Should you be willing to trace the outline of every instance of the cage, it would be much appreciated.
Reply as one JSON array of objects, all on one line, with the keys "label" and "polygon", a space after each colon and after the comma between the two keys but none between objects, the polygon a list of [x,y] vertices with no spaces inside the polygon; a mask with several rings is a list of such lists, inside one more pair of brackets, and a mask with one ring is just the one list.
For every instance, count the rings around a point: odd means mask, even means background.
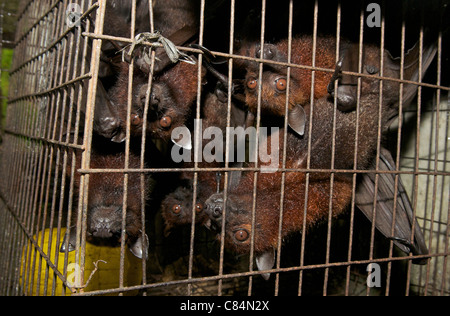
[{"label": "cage", "polygon": [[[8,18],[8,25],[16,25],[14,39],[0,38],[0,57],[5,45],[14,49],[12,66],[2,66],[2,82],[9,81],[6,117],[1,119],[0,242],[0,295],[23,296],[98,295],[192,296],[215,295],[236,296],[259,295],[448,295],[450,291],[449,251],[450,169],[449,152],[448,1],[390,1],[196,0],[132,0],[22,0]],[[10,9],[3,5],[0,17],[0,31]]]}]

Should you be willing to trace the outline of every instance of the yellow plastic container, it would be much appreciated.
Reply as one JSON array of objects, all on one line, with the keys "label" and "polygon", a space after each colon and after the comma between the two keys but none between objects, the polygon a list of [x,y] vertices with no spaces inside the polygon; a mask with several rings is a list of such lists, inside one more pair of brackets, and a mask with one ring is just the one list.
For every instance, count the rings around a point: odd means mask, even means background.
[{"label": "yellow plastic container", "polygon": [[[116,248],[103,246],[97,246],[86,242],[86,256],[84,274],[84,281],[80,280],[80,268],[75,262],[75,252],[69,253],[68,257],[67,280],[71,285],[80,286],[84,286],[95,269],[95,264],[97,264],[97,270],[93,275],[88,285],[83,289],[84,293],[100,290],[114,289],[119,287],[120,269],[120,247]],[[26,295],[37,296],[43,296],[54,295],[58,296],[67,295],[71,295],[72,291],[68,288],[63,291],[63,283],[61,280],[46,263],[41,257],[30,241],[28,247],[24,248],[22,257],[21,278],[20,282]],[[50,230],[46,229],[44,233],[44,239],[43,246],[41,246],[42,233],[38,234],[37,239],[34,235],[34,240],[40,245],[45,255],[49,257],[51,262],[55,264],[57,259],[57,270],[64,276],[64,265],[65,253],[59,253],[60,245],[56,245],[57,233],[57,229],[53,229],[50,255],[48,254],[49,238]],[[125,254],[124,269],[124,287],[134,286],[142,284],[142,260],[137,258],[126,248]],[[61,243],[65,234],[65,229],[61,229],[61,234],[60,239]],[[137,295],[136,291],[124,292],[125,295]],[[34,271],[33,277],[31,278],[32,271]]]}]

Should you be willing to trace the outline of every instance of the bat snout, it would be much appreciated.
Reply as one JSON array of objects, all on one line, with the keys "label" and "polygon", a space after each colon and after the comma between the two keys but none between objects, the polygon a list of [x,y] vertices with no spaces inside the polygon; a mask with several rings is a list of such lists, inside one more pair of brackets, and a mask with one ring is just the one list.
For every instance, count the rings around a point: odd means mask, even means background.
[{"label": "bat snout", "polygon": [[121,219],[119,213],[114,210],[108,208],[104,209],[95,210],[91,218],[88,228],[93,237],[98,238],[110,238],[114,235],[120,232],[121,226]]},{"label": "bat snout", "polygon": [[213,220],[218,220],[222,217],[224,206],[224,202],[223,195],[221,194],[217,194],[215,195],[214,195],[206,201],[206,209],[205,211],[209,217]]}]

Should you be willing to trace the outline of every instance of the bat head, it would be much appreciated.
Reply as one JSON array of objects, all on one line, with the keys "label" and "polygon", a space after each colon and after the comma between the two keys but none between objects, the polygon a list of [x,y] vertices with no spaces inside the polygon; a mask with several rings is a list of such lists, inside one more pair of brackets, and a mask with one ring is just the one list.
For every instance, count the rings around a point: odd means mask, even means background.
[{"label": "bat head", "polygon": [[[90,175],[89,182],[88,200],[87,223],[87,235],[88,241],[95,243],[105,243],[113,246],[117,246],[118,241],[121,237],[123,223],[124,203],[125,192],[124,187],[125,174],[120,172],[114,173],[94,173]],[[127,198],[125,224],[127,243],[133,254],[140,258],[145,258],[147,254],[148,242],[147,238],[142,238],[142,232],[144,228],[141,215],[142,207],[142,200],[147,201],[149,197],[152,184],[151,179],[148,175],[144,175],[144,189],[141,191],[141,175],[133,173],[128,175],[127,188]],[[123,152],[113,153],[98,153],[95,147],[92,153],[90,167],[94,169],[116,169],[125,167],[125,155]],[[66,251],[66,240],[68,240],[67,246],[68,251],[75,251],[76,239],[76,227],[72,227],[69,235],[65,237],[61,250]],[[129,162],[129,168],[140,168],[140,158],[130,151]],[[75,183],[75,190],[80,190],[80,178],[76,176]],[[79,159],[76,164],[79,166],[81,162]]]},{"label": "bat head", "polygon": [[[222,228],[223,215],[225,214],[225,243],[226,247],[240,254],[250,253],[252,233],[255,235],[254,245],[256,254],[261,254],[275,248],[277,244],[277,233],[275,237],[274,232],[278,232],[278,221],[275,215],[271,218],[265,204],[257,209],[255,216],[255,225],[252,227],[252,213],[253,199],[252,194],[247,193],[239,194],[229,194],[226,203],[226,211],[224,203],[224,195],[220,193],[211,196],[205,203],[205,211],[211,221],[211,228],[219,233]],[[261,203],[263,201],[257,200]]]},{"label": "bat head", "polygon": [[[177,190],[167,196],[163,201],[161,206],[161,210],[166,226],[165,233],[168,234],[173,227],[184,225],[192,223],[193,199],[193,190],[189,188],[179,187]],[[198,199],[195,206],[196,218],[196,224],[204,223],[207,218],[206,214],[204,211],[204,202]]]},{"label": "bat head", "polygon": [[165,71],[162,75],[154,79],[150,90],[148,84],[148,79],[138,81],[133,90],[133,104],[131,114],[131,131],[132,135],[138,136],[142,134],[144,120],[143,117],[147,106],[148,112],[146,133],[153,139],[161,139],[167,141],[171,139],[172,133],[175,128],[184,126],[189,117],[195,100],[197,96],[198,85],[197,84],[197,67],[184,63],[179,63]]},{"label": "bat head", "polygon": [[[367,45],[362,48],[357,44],[352,44],[345,49],[342,57],[336,67],[336,71],[330,83],[328,89],[332,96],[336,96],[338,103],[338,107],[342,112],[355,110],[357,104],[358,74],[342,74],[342,71],[361,73],[368,76],[374,76],[373,78],[365,76],[361,78],[361,95],[376,98],[382,91],[383,95],[382,106],[386,108],[398,109],[400,101],[400,83],[396,81],[384,80],[381,88],[380,81],[377,77],[383,77],[395,79],[400,79],[403,71],[403,80],[416,81],[422,78],[434,58],[436,51],[436,44],[431,44],[424,47],[422,52],[423,60],[422,67],[420,67],[420,45],[418,44],[405,54],[402,71],[402,63],[400,58],[393,58],[391,54],[386,50],[382,50],[378,47],[371,45]],[[402,105],[408,106],[415,96],[417,89],[417,85],[411,84],[404,84]],[[335,92],[335,81],[338,80],[338,87]],[[361,66],[360,63],[360,54],[361,52]],[[383,66],[380,64],[383,59]]]},{"label": "bat head", "polygon": [[[262,50],[259,43],[243,50],[247,56],[264,59],[265,63],[263,69],[262,78],[260,78],[259,63],[253,62],[247,62],[247,73],[245,82],[246,92],[246,101],[251,111],[256,114],[260,90],[262,114],[285,116],[287,103],[289,112],[298,105],[304,106],[310,103],[312,92],[315,100],[328,95],[327,86],[333,74],[323,71],[316,70],[314,81],[314,90],[312,90],[312,69],[304,68],[313,66],[332,70],[335,66],[335,39],[328,37],[318,37],[316,43],[310,35],[294,38],[291,43],[287,40],[281,41],[275,45],[271,44],[265,44]],[[287,64],[289,51],[291,51],[290,62],[301,67],[290,67],[290,82],[288,78],[288,69]],[[313,47],[316,48],[315,60],[313,62]],[[285,95],[289,90],[289,96]],[[288,88],[288,80],[290,83]]]}]

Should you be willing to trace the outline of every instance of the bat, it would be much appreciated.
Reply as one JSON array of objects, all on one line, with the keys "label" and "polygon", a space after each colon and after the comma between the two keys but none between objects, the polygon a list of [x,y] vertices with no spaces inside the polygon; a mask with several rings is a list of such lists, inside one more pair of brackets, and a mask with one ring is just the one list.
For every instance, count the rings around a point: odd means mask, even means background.
[{"label": "bat", "polygon": [[[360,48],[358,44],[350,44],[343,51],[340,59],[337,64],[335,73],[327,89],[334,98],[335,94],[339,110],[344,111],[351,111],[356,109],[359,66],[359,56]],[[378,47],[374,45],[364,45],[362,50],[361,66],[363,74],[375,76],[361,78],[361,94],[380,89],[380,81],[375,77],[381,75],[381,66],[380,62],[383,55],[383,77],[396,79],[400,79],[401,67],[401,58],[395,58],[386,50],[382,50]],[[424,76],[435,56],[437,52],[437,47],[436,43],[432,42],[430,36],[426,36],[426,40],[422,52],[422,66],[420,62],[421,47],[419,42],[405,54],[403,73],[403,80],[418,82]],[[383,80],[383,109],[388,112],[391,119],[397,117],[400,104],[400,83],[395,81]],[[413,84],[404,84],[402,103],[403,108],[407,108],[415,97],[418,85]],[[342,74],[343,71],[352,72],[356,74]],[[337,91],[334,90],[336,81],[338,81],[338,86]]]},{"label": "bat", "polygon": [[[188,181],[190,185],[180,187],[166,197],[162,203],[162,215],[166,224],[166,235],[174,227],[192,223],[192,211],[196,209],[196,224],[201,224],[206,225],[209,218],[204,211],[204,204],[211,195],[216,192],[216,187],[223,187],[223,177],[219,174],[215,172],[205,171],[201,171],[201,168],[219,168],[224,166],[224,158],[223,154],[219,157],[207,156],[203,161],[198,163],[197,166],[200,170],[197,180],[197,195],[195,208],[193,208],[193,172],[183,172],[180,176],[180,181]],[[221,98],[222,92],[219,85],[214,88],[214,92],[210,92],[205,95],[204,102],[202,108],[202,134],[210,127],[215,127],[220,128],[224,133],[227,126],[228,103]],[[245,123],[245,113],[234,105],[234,102],[231,106],[230,122],[232,126],[243,126]],[[239,181],[239,172],[231,172],[229,184],[232,184]],[[182,167],[189,168],[193,168],[195,164],[185,162]],[[203,138],[199,143],[203,149],[206,143]],[[193,152],[191,152],[193,158]]]},{"label": "bat", "polygon": [[[377,202],[375,226],[384,236],[393,240],[396,246],[406,253],[412,253],[416,255],[424,255],[429,253],[419,224],[414,217],[411,203],[399,177],[398,192],[394,193],[395,174],[383,173],[378,176],[378,192],[375,192],[375,174],[366,174],[362,175],[355,202],[359,209],[372,221],[374,213],[373,203],[375,193]],[[355,111],[357,106],[357,97],[358,79],[356,75],[343,75],[342,71],[358,72],[360,45],[353,44],[346,49],[336,67],[336,71],[328,88],[329,92],[336,97],[338,110],[343,111]],[[405,55],[403,76],[405,80],[418,82],[425,74],[432,62],[437,52],[437,45],[427,35],[422,53],[422,66],[420,66],[421,48],[419,42]],[[398,117],[400,102],[400,84],[395,81],[383,80],[383,97],[380,105],[384,116],[383,132],[389,127],[392,121]],[[362,68],[365,75],[380,75],[381,50],[374,45],[366,45],[362,50]],[[389,52],[385,50],[383,54],[383,76],[396,79],[400,79],[401,63],[400,58],[393,58]],[[375,78],[365,77],[361,79],[361,96],[379,93],[380,89],[380,81]],[[395,171],[395,163],[390,152],[382,147],[379,163],[380,170],[389,171]],[[405,83],[401,107],[407,108],[415,97],[418,85]],[[397,195],[396,220],[393,225],[395,195]],[[414,263],[426,264],[427,259],[419,260]],[[370,169],[376,170],[375,159]],[[394,225],[394,235],[392,236],[392,227]],[[337,91],[334,90],[337,82]],[[411,231],[414,225],[414,232]]]},{"label": "bat", "polygon": [[[261,109],[262,115],[267,115],[284,117],[286,110],[286,95],[288,88],[287,67],[274,64],[266,63],[263,70],[261,86]],[[305,123],[305,115],[304,106],[311,102],[311,94],[312,74],[311,70],[293,67],[291,69],[288,106],[288,119],[290,127],[300,135],[304,135]],[[266,43],[262,52],[259,44],[243,49],[245,55],[271,61],[288,63],[289,43],[286,39],[274,45]],[[313,48],[314,44],[312,36],[301,36],[293,39],[291,49],[291,63],[311,67],[313,63]],[[317,37],[315,60],[315,66],[326,69],[335,69],[336,40],[332,37]],[[245,80],[245,91],[246,103],[253,114],[257,113],[259,93],[259,64],[251,61],[247,66],[247,72]],[[313,98],[319,99],[328,95],[327,86],[333,74],[317,70],[315,74]]]},{"label": "bat", "polygon": [[[87,231],[87,240],[91,242],[101,242],[116,245],[121,236],[122,225],[124,190],[124,173],[109,173],[94,173],[90,175],[88,190]],[[141,215],[142,203],[142,197],[147,202],[154,185],[152,177],[145,173],[145,181],[144,190],[141,190],[141,175],[137,173],[130,173],[128,177],[126,220],[126,232],[127,244],[131,252],[138,258],[147,258],[148,240],[147,234],[143,239],[142,234],[144,228]],[[117,147],[103,144],[105,140],[100,140],[94,143],[90,168],[95,169],[125,169],[125,152],[121,146]],[[70,234],[65,237],[60,250],[62,252],[75,250],[77,229],[76,225],[78,212],[73,212],[72,224]],[[129,168],[140,168],[140,156],[134,150],[130,150],[129,161]],[[80,193],[80,174],[77,172],[74,184],[74,197]],[[81,164],[81,159],[77,158],[77,169]]]},{"label": "bat", "polygon": [[[271,62],[288,63],[289,40],[283,40],[275,44],[266,43],[262,50],[260,44],[254,44],[250,42],[241,43],[236,54],[250,57],[263,59],[264,62],[261,86],[259,79],[259,62],[236,59],[234,64],[238,70],[244,69],[245,77],[242,81],[238,79],[233,80],[233,96],[237,99],[244,99],[245,104],[252,115],[257,115],[260,90],[261,87],[261,114],[276,117],[284,117],[286,112],[286,94],[288,90],[287,66],[277,64]],[[293,38],[291,49],[291,64],[307,67],[313,67],[313,48],[316,47],[315,60],[315,66],[331,71],[319,71],[315,72],[313,99],[319,99],[328,95],[328,85],[333,76],[332,71],[336,64],[336,40],[332,37],[317,37],[316,46],[312,36],[305,35]],[[301,136],[305,133],[306,113],[304,107],[310,103],[311,99],[312,72],[309,68],[291,67],[288,103],[288,118],[289,126]],[[217,71],[207,63],[207,67],[227,88],[228,84],[228,78]],[[219,59],[212,57],[208,50],[202,49],[213,65],[223,62]]]},{"label": "bat", "polygon": [[[185,63],[179,63],[163,73],[153,81],[148,107],[147,127],[145,133],[150,137],[154,139],[160,139],[167,142],[171,140],[172,132],[175,128],[184,126],[190,115],[197,96],[198,84],[197,72],[198,66]],[[137,69],[134,71],[133,85],[131,118],[130,116],[131,128],[130,133],[132,137],[138,137],[142,135],[143,131],[143,117],[146,105],[148,86],[148,75]],[[116,139],[116,143],[125,141],[126,132],[128,93],[129,64],[123,62],[117,84],[110,90],[109,97],[117,110],[120,121],[120,127],[122,138]]]},{"label": "bat", "polygon": [[[161,205],[161,213],[165,222],[165,235],[167,236],[174,227],[191,224],[193,217],[192,212],[194,209],[196,213],[195,224],[205,224],[209,218],[204,211],[204,203],[212,192],[209,190],[204,190],[202,186],[198,186],[199,193],[196,199],[195,207],[193,207],[193,197],[194,195],[192,187],[179,187],[172,193],[166,196]],[[205,192],[209,192],[209,196],[207,193],[205,199]]]},{"label": "bat", "polygon": [[[379,84],[363,84],[359,107],[358,130],[356,133],[357,111],[334,110],[334,101],[327,97],[316,100],[313,104],[304,106],[306,122],[313,129],[310,136],[307,130],[301,139],[291,133],[287,133],[286,168],[336,169],[361,170],[372,168],[375,160],[378,140],[378,130],[384,130],[392,118],[391,107],[396,105],[396,94],[392,92],[384,94],[382,105],[383,110],[379,119]],[[225,220],[225,245],[239,253],[247,253],[250,249],[250,237],[254,234],[255,242],[254,247],[257,265],[260,270],[269,270],[275,261],[275,252],[277,248],[279,227],[279,211],[281,196],[281,171],[270,175],[260,174],[257,186],[255,226],[252,225],[253,189],[252,175],[243,177],[237,188],[229,192],[226,205],[226,215],[223,219],[225,197],[221,194],[215,194],[206,202],[206,212],[216,227],[222,227],[222,220]],[[345,174],[334,173],[334,195],[330,197],[330,174],[326,172],[309,172],[308,203],[305,219],[302,211],[305,207],[305,174],[286,172],[285,179],[283,223],[281,225],[281,241],[293,232],[311,228],[317,222],[327,218],[330,210],[333,217],[345,211],[351,200],[351,182]],[[387,196],[391,200],[379,204],[379,216],[375,219],[377,228],[392,239],[397,246],[404,251],[419,254],[427,253],[419,224],[415,223],[415,242],[410,241],[413,216],[409,201],[400,182],[400,196],[398,210],[400,219],[395,229],[394,237],[390,235],[393,204],[392,177],[381,175],[379,195],[383,198]],[[362,176],[362,184],[358,185],[356,203],[370,219],[374,209],[369,209],[367,197],[371,197],[371,207],[373,203],[374,175]],[[382,168],[392,170],[392,158],[383,150],[380,156]],[[274,50],[266,53],[271,56],[277,56],[278,52]],[[305,144],[311,136],[311,146],[310,150]],[[333,146],[335,160],[331,165]],[[308,120],[312,110],[312,118],[311,126]],[[262,100],[263,105],[270,97]],[[375,71],[373,67],[367,67],[371,71]],[[372,195],[367,194],[372,188]],[[278,114],[273,112],[271,118]],[[355,148],[357,158],[355,163]],[[337,69],[343,64],[339,63]]]},{"label": "bat", "polygon": [[[260,146],[267,146],[267,152],[273,151],[271,138],[278,138],[279,154],[286,152],[286,169],[300,169],[325,170],[324,172],[309,172],[308,201],[305,201],[306,185],[306,173],[291,171],[285,173],[285,182],[281,239],[283,240],[293,233],[303,231],[303,225],[308,230],[318,223],[327,219],[331,210],[333,217],[339,216],[347,209],[351,202],[352,194],[352,180],[350,174],[336,172],[334,175],[333,188],[331,192],[330,172],[326,171],[332,169],[351,170],[355,167],[362,170],[369,166],[376,152],[378,123],[378,108],[373,106],[372,95],[360,101],[363,110],[359,118],[359,132],[356,131],[356,112],[346,113],[334,110],[333,103],[326,97],[318,100],[311,106],[305,106],[306,114],[312,111],[311,132],[307,129],[304,136],[300,137],[294,133],[287,133],[287,142],[284,150],[284,129],[271,135],[266,142]],[[255,254],[259,270],[267,270],[272,267],[277,246],[280,223],[280,207],[282,178],[283,172],[278,171],[273,173],[262,173],[258,176],[255,221],[256,225],[252,228],[253,191],[254,185],[252,172],[242,175],[239,184],[228,192],[225,221],[225,246],[241,254],[250,252],[250,237],[253,232],[255,239]],[[222,192],[212,196],[206,203],[206,212],[210,217],[213,227],[222,228],[225,199]],[[335,147],[335,160],[332,166],[332,152]],[[308,139],[311,138],[311,147],[308,151]],[[308,127],[310,123],[309,115],[306,115]],[[333,137],[333,128],[336,128],[336,137]],[[356,137],[358,137],[358,145],[354,146]],[[357,160],[355,165],[355,150],[357,150]],[[304,218],[305,203],[307,211]]]}]

